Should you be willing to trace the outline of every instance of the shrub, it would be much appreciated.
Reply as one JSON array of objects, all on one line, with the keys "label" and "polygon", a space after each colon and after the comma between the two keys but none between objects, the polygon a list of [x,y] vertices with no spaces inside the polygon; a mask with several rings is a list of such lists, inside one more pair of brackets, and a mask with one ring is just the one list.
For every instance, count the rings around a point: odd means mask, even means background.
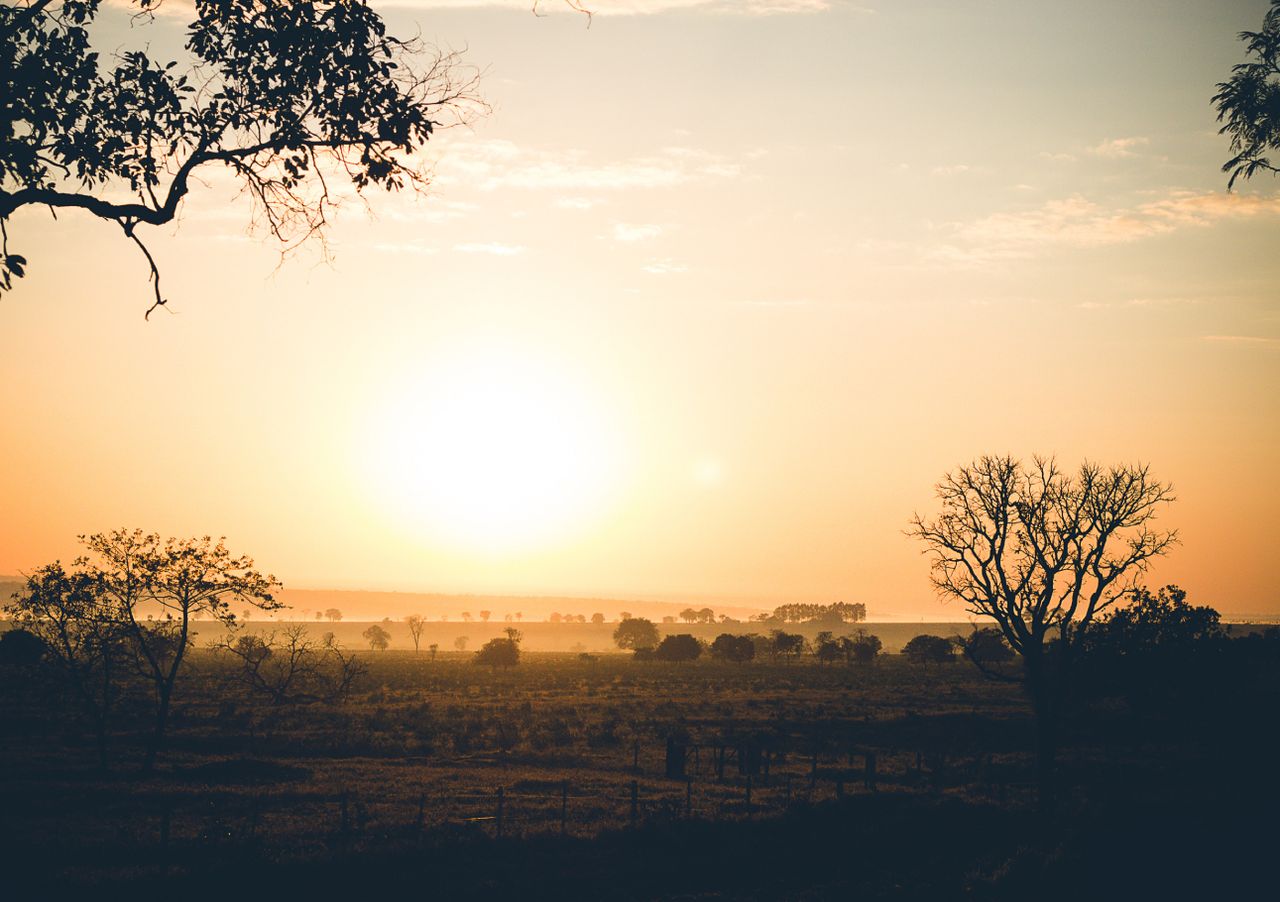
[{"label": "shrub", "polygon": [[654,651],[653,658],[666,661],[686,661],[695,660],[701,655],[702,649],[701,645],[696,638],[689,634],[667,635]]},{"label": "shrub", "polygon": [[954,661],[954,647],[950,640],[940,637],[926,634],[917,636],[912,639],[904,646],[902,653],[907,657],[908,661],[914,664],[947,663]]}]

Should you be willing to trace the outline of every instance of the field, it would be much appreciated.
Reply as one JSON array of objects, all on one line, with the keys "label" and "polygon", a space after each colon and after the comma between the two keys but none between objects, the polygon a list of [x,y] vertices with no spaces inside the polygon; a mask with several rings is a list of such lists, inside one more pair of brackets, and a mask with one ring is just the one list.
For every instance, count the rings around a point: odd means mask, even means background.
[{"label": "field", "polygon": [[[621,654],[526,653],[517,668],[476,667],[469,653],[364,652],[370,670],[344,703],[272,706],[236,688],[229,662],[204,648],[194,653],[157,776],[141,781],[134,776],[145,719],[126,720],[114,738],[115,763],[109,777],[96,772],[91,738],[57,718],[38,693],[5,696],[1,828],[16,861],[42,861],[41,879],[79,883],[163,881],[226,866],[296,868],[309,875],[337,856],[392,856],[425,854],[485,858],[491,842],[522,843],[514,857],[567,855],[565,844],[589,842],[597,854],[630,855],[616,837],[645,835],[656,843],[702,829],[709,849],[733,836],[734,848],[785,823],[791,840],[817,828],[854,830],[846,818],[875,810],[888,836],[914,843],[924,817],[999,818],[1001,838],[981,862],[969,861],[966,879],[991,882],[1017,851],[1016,838],[1034,812],[1031,712],[1018,687],[986,680],[968,664],[917,666],[892,653],[866,666],[768,663],[641,663]],[[1166,798],[1167,780],[1184,780],[1202,766],[1203,748],[1137,730],[1127,735],[1122,718],[1102,732],[1082,733],[1063,756],[1080,806],[1096,802],[1097,789]],[[685,779],[665,776],[668,739],[687,749]],[[962,879],[941,866],[931,879]],[[794,853],[815,854],[812,841]]]}]

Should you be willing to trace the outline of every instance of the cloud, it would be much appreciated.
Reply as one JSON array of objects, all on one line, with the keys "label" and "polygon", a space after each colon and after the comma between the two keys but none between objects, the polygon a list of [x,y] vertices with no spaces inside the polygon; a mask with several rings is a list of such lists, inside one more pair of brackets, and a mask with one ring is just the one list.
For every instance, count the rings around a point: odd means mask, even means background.
[{"label": "cloud", "polygon": [[687,267],[669,258],[655,259],[642,267],[642,271],[656,275],[665,275],[681,273],[687,271]]},{"label": "cloud", "polygon": [[593,161],[584,151],[520,147],[509,140],[461,141],[443,147],[435,171],[435,183],[469,185],[484,191],[508,188],[572,192],[591,191],[615,191],[675,187],[697,181],[730,179],[741,173],[740,166],[717,155],[694,148],[669,147],[653,154],[612,161]]},{"label": "cloud", "polygon": [[931,169],[931,174],[935,176],[949,176],[962,174],[971,171],[971,167],[966,164],[953,164],[951,165],[942,165],[936,166]]},{"label": "cloud", "polygon": [[485,243],[465,243],[455,244],[453,249],[459,252],[473,254],[485,254],[497,256],[514,256],[522,253],[527,249],[521,245],[511,245],[493,242]]},{"label": "cloud", "polygon": [[1135,148],[1146,146],[1150,142],[1147,137],[1136,136],[1106,140],[1087,149],[1089,155],[1110,159],[1132,158],[1139,156]]},{"label": "cloud", "polygon": [[613,239],[622,242],[636,242],[655,238],[662,234],[662,228],[656,225],[637,225],[622,223],[616,223],[613,228]]},{"label": "cloud", "polygon": [[935,262],[982,264],[1029,257],[1044,249],[1058,246],[1089,248],[1128,243],[1189,228],[1210,227],[1224,221],[1280,216],[1280,197],[1267,198],[1233,194],[1175,191],[1164,198],[1125,208],[1110,208],[1078,195],[1052,200],[1030,210],[1003,212],[953,226],[952,240],[934,249]]},{"label": "cloud", "polygon": [[563,197],[557,199],[554,203],[555,206],[562,209],[579,210],[588,210],[600,204],[600,201],[592,198],[572,197]]},{"label": "cloud", "polygon": [[672,12],[690,11],[726,15],[760,16],[821,13],[836,7],[867,13],[875,11],[841,0],[571,0],[534,0],[381,0],[376,6],[422,9],[510,9],[529,14],[536,7],[538,15],[558,12],[577,13],[588,10],[592,15],[621,16],[653,15]]},{"label": "cloud", "polygon": [[1280,338],[1272,338],[1253,336],[1223,335],[1202,335],[1202,340],[1216,343],[1233,344],[1264,348],[1280,349]]}]

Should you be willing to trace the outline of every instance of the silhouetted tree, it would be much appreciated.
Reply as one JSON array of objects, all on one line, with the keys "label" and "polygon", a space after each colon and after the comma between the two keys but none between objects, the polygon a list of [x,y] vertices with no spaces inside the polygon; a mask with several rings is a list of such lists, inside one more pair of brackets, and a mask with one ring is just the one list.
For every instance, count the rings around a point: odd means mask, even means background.
[{"label": "silhouetted tree", "polygon": [[331,622],[339,622],[344,618],[342,613],[339,609],[333,608],[325,610],[324,614],[325,618]]},{"label": "silhouetted tree", "polygon": [[716,637],[709,649],[712,656],[718,659],[734,662],[744,662],[752,660],[755,655],[755,645],[749,636],[740,636],[724,633]]},{"label": "silhouetted tree", "polygon": [[702,649],[701,645],[695,637],[689,634],[677,634],[665,636],[653,651],[652,655],[654,659],[674,662],[696,660],[701,654]]},{"label": "silhouetted tree", "polygon": [[465,651],[469,640],[468,636],[457,636],[454,641],[454,646],[457,651],[461,652]]},{"label": "silhouetted tree", "polygon": [[843,645],[834,636],[830,631],[820,631],[815,638],[815,648],[814,653],[819,663],[823,665],[836,662],[846,657]]},{"label": "silhouetted tree", "polygon": [[623,619],[613,633],[613,640],[620,649],[629,650],[652,650],[659,643],[659,635],[657,627],[649,620],[642,618],[628,618]]},{"label": "silhouetted tree", "polygon": [[29,633],[43,643],[45,660],[55,668],[92,724],[100,769],[108,768],[108,739],[112,718],[119,696],[119,684],[126,661],[125,635],[115,611],[98,592],[95,579],[80,566],[68,573],[58,562],[34,571],[6,609],[20,629],[13,632]]},{"label": "silhouetted tree", "polygon": [[601,613],[595,613],[591,615],[591,623],[597,625],[601,625],[605,623],[605,616]]},{"label": "silhouetted tree", "polygon": [[293,625],[278,633],[274,631],[263,636],[242,634],[234,627],[215,647],[239,661],[237,679],[252,691],[265,695],[273,706],[320,701],[341,701],[347,696],[355,680],[368,671],[362,662],[342,650],[328,633],[318,645],[309,636],[305,626]]},{"label": "silhouetted tree", "polygon": [[33,668],[39,665],[46,655],[47,649],[46,643],[29,629],[15,628],[0,634],[0,667],[11,668]]},{"label": "silhouetted tree", "polygon": [[439,647],[438,643],[431,643],[428,647],[429,652],[431,660],[435,661],[437,656]]},{"label": "silhouetted tree", "polygon": [[792,660],[797,659],[804,653],[806,642],[804,636],[800,634],[790,634],[780,630],[772,630],[771,634],[772,646],[772,655],[776,658],[781,658],[785,660]]},{"label": "silhouetted tree", "polygon": [[488,641],[480,650],[476,652],[475,663],[495,667],[509,667],[518,664],[519,656],[519,650],[516,644],[505,638],[495,638]]},{"label": "silhouetted tree", "polygon": [[863,629],[858,629],[851,636],[845,637],[842,641],[842,646],[845,651],[847,660],[855,663],[864,664],[872,662],[882,650],[882,643],[879,637],[868,633]]},{"label": "silhouetted tree", "polygon": [[561,622],[563,618],[561,614],[557,612],[552,612],[548,618],[550,623],[557,624]]},{"label": "silhouetted tree", "polygon": [[1075,647],[1092,620],[1126,594],[1152,558],[1164,554],[1176,540],[1175,532],[1158,530],[1152,525],[1159,511],[1172,500],[1171,487],[1152,478],[1146,466],[1120,466],[1106,469],[1086,461],[1073,477],[1061,472],[1052,459],[1035,459],[1030,467],[1009,457],[986,456],[947,475],[937,488],[943,511],[932,521],[915,515],[910,533],[924,542],[932,560],[932,582],[941,596],[960,600],[972,614],[991,618],[1023,663],[1022,673],[1036,714],[1038,775],[1042,801],[1050,801],[1061,701]]},{"label": "silhouetted tree", "polygon": [[473,618],[471,612],[462,612],[461,617],[463,622],[467,623],[471,622]]},{"label": "silhouetted tree", "polygon": [[992,627],[975,628],[972,633],[960,641],[960,648],[966,658],[982,671],[998,678],[1004,675],[1004,671],[998,670],[999,666],[1012,661],[1016,656],[999,629]]},{"label": "silhouetted tree", "polygon": [[950,663],[954,661],[954,646],[950,640],[937,636],[924,634],[916,636],[907,642],[902,649],[902,653],[910,663],[920,665],[935,663]]},{"label": "silhouetted tree", "polygon": [[404,619],[409,629],[414,647],[415,655],[417,655],[419,651],[420,640],[425,626],[425,619],[420,614],[412,614]]},{"label": "silhouetted tree", "polygon": [[1238,37],[1247,44],[1247,61],[1236,65],[1227,81],[1218,84],[1213,100],[1218,110],[1218,121],[1223,122],[1220,133],[1230,136],[1231,157],[1221,168],[1230,173],[1228,189],[1242,176],[1248,180],[1259,172],[1278,173],[1280,168],[1266,155],[1280,149],[1280,0],[1272,0],[1271,8],[1265,13],[1261,30],[1257,32],[1243,31]]},{"label": "silhouetted tree", "polygon": [[491,611],[485,610],[481,610],[479,613],[482,622],[488,622],[491,615]]},{"label": "silhouetted tree", "polygon": [[[457,55],[427,52],[420,42],[387,35],[381,16],[367,3],[332,0],[292,3],[255,0],[196,0],[185,46],[186,65],[150,56],[148,50],[125,51],[106,72],[90,34],[101,0],[32,0],[0,6],[0,145],[0,290],[25,273],[26,259],[7,248],[8,217],[23,208],[78,209],[114,223],[143,251],[152,275],[155,307],[164,304],[156,262],[139,237],[138,226],[161,226],[175,220],[191,187],[215,167],[230,174],[255,203],[257,216],[286,248],[322,232],[338,199],[336,177],[346,177],[355,193],[369,187],[422,189],[427,177],[411,160],[436,129],[475,110],[474,75],[459,68]],[[144,23],[162,0],[134,0]]]},{"label": "silhouetted tree", "polygon": [[390,641],[390,635],[384,628],[377,624],[373,624],[363,631],[362,636],[369,642],[371,650],[384,651],[388,648]]},{"label": "silhouetted tree", "polygon": [[690,607],[682,610],[679,614],[679,618],[684,622],[691,623],[696,621],[699,613]]}]

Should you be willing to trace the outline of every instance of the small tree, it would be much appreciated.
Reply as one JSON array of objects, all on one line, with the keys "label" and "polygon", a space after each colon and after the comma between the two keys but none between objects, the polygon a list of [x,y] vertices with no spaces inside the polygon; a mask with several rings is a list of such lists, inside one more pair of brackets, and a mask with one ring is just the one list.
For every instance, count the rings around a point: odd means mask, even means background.
[{"label": "small tree", "polygon": [[431,643],[428,647],[430,658],[433,662],[436,660],[439,648],[438,643]]},{"label": "small tree", "polygon": [[460,652],[465,652],[469,639],[467,636],[457,636],[453,643],[456,650]]},{"label": "small tree", "polygon": [[924,634],[916,636],[904,645],[902,653],[911,664],[919,665],[950,663],[954,661],[954,646],[950,640],[936,636]]},{"label": "small tree", "polygon": [[710,646],[710,653],[717,659],[739,663],[752,660],[755,655],[755,644],[749,636],[738,636],[725,633],[717,636]]},{"label": "small tree", "polygon": [[679,613],[679,617],[683,622],[692,623],[698,619],[698,612],[690,607],[683,610]]},{"label": "small tree", "polygon": [[701,654],[702,649],[701,645],[695,637],[689,634],[678,634],[665,636],[653,651],[653,659],[676,662],[696,660]]},{"label": "small tree", "polygon": [[659,641],[659,635],[657,627],[650,621],[644,618],[628,618],[623,619],[613,633],[613,640],[620,649],[627,650],[651,650],[656,647]]},{"label": "small tree", "polygon": [[481,610],[479,613],[482,622],[488,622],[491,615],[491,611],[487,610]]},{"label": "small tree", "polygon": [[423,616],[418,614],[412,614],[405,618],[406,623],[410,632],[414,648],[415,656],[419,653],[420,640],[425,626],[425,620]]},{"label": "small tree", "polygon": [[992,627],[979,628],[975,626],[974,631],[960,641],[960,648],[966,658],[985,674],[1001,678],[1006,674],[999,667],[1012,661],[1016,656],[1013,650],[1005,640],[999,629]]},{"label": "small tree", "polygon": [[873,662],[883,648],[880,638],[865,631],[860,629],[842,641],[848,660],[860,664],[865,664]]},{"label": "small tree", "polygon": [[495,667],[510,667],[518,664],[520,655],[519,644],[522,637],[520,631],[513,628],[506,628],[506,637],[489,640],[476,654],[475,663]]},{"label": "small tree", "polygon": [[804,653],[806,642],[802,634],[790,634],[780,630],[772,630],[771,634],[773,655],[784,660],[796,660]]},{"label": "small tree", "polygon": [[325,618],[330,622],[340,622],[343,618],[342,612],[336,608],[329,608],[324,613]]},{"label": "small tree", "polygon": [[371,650],[380,651],[384,651],[389,647],[391,636],[381,625],[374,624],[363,631],[362,635],[369,643]]},{"label": "small tree", "polygon": [[605,616],[601,613],[595,613],[591,615],[591,623],[595,625],[603,625],[605,622]]},{"label": "small tree", "polygon": [[815,639],[815,656],[821,665],[837,662],[846,657],[845,650],[841,642],[835,639],[832,633],[828,631],[820,631]]}]

